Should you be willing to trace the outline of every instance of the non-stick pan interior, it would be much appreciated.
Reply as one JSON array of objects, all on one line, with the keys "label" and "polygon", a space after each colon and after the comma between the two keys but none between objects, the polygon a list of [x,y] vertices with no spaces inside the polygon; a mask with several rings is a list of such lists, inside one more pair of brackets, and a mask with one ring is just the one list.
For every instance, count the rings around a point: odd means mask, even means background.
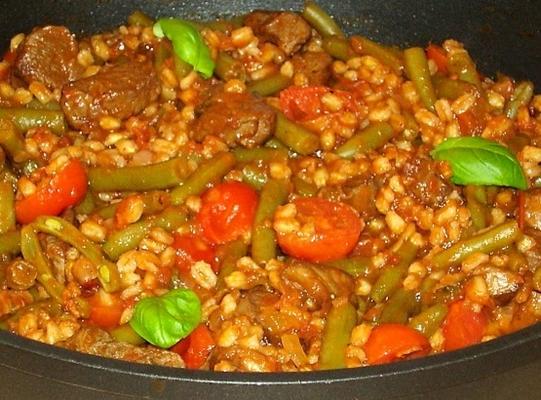
[{"label": "non-stick pan interior", "polygon": [[[541,389],[537,375],[541,364],[541,326],[537,325],[516,334],[459,352],[380,367],[306,374],[269,374],[265,375],[221,374],[175,370],[130,364],[73,353],[0,332],[0,398],[27,398],[31,395],[41,399],[78,398],[131,398],[135,397],[229,399],[349,398],[366,399],[455,399],[460,398],[489,399],[535,398]],[[441,41],[451,37],[463,42],[472,53],[481,71],[489,76],[501,71],[517,78],[529,78],[541,88],[541,10],[535,0],[482,1],[468,0],[411,2],[398,0],[366,0],[358,1],[318,0],[319,4],[329,11],[349,33],[357,32],[387,44],[410,45]],[[0,49],[5,48],[13,34],[30,30],[34,25],[63,24],[84,35],[120,25],[135,8],[154,16],[182,16],[186,18],[207,19],[236,15],[256,8],[273,9],[301,9],[302,1],[257,0],[214,1],[132,0],[3,0],[0,16]]]}]

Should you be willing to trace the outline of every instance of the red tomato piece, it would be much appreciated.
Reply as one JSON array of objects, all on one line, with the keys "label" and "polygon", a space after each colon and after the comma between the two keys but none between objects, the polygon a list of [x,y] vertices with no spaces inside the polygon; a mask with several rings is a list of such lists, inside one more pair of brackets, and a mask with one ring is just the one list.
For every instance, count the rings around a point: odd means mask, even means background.
[{"label": "red tomato piece", "polygon": [[346,204],[319,198],[300,198],[293,201],[297,211],[296,218],[302,226],[312,224],[314,232],[308,233],[304,231],[294,232],[277,232],[278,244],[285,253],[299,259],[315,262],[324,262],[342,258],[352,251],[356,245],[360,234],[364,228],[364,222],[358,215],[355,210]]},{"label": "red tomato piece", "polygon": [[222,244],[239,238],[250,232],[253,222],[258,202],[258,196],[254,189],[244,183],[234,182],[220,184],[206,191],[202,196],[202,206],[196,218],[202,228],[203,236],[210,242],[216,244]]},{"label": "red tomato piece", "polygon": [[460,300],[450,304],[448,313],[442,327],[444,338],[445,338],[444,347],[446,351],[454,350],[480,343],[486,331],[488,320],[486,316],[483,312],[475,312],[472,308],[470,303],[464,300]]},{"label": "red tomato piece", "polygon": [[201,324],[186,338],[181,341],[171,348],[171,350],[181,355],[186,364],[186,367],[192,369],[197,369],[203,366],[210,354],[210,353],[215,346],[214,340],[208,328],[203,324]]},{"label": "red tomato piece", "polygon": [[99,291],[88,299],[91,307],[89,319],[94,324],[104,329],[111,329],[119,326],[120,319],[125,307],[125,305],[118,295],[110,294],[100,291]]},{"label": "red tomato piece", "polygon": [[426,355],[430,349],[430,345],[427,339],[420,333],[414,329],[401,324],[390,323],[378,326],[373,329],[364,347],[367,358],[369,364],[374,365],[387,363],[402,359],[413,358]]},{"label": "red tomato piece", "polygon": [[280,107],[287,118],[297,121],[311,119],[316,117],[321,113],[322,109],[321,97],[325,94],[329,92],[329,88],[322,86],[316,86],[302,87],[292,86],[280,92]]},{"label": "red tomato piece", "polygon": [[42,181],[38,186],[35,193],[23,199],[16,201],[15,208],[17,221],[22,224],[28,224],[40,215],[58,215],[67,208],[76,204],[82,200],[86,193],[88,184],[86,171],[82,163],[76,159],[72,159],[51,179],[46,181]]},{"label": "red tomato piece", "polygon": [[181,271],[188,272],[190,269],[192,264],[197,261],[203,261],[209,264],[216,273],[218,266],[217,266],[215,250],[213,246],[199,237],[192,234],[175,234],[174,239],[173,246],[176,250],[176,258],[177,266]]},{"label": "red tomato piece", "polygon": [[434,44],[430,44],[426,50],[426,54],[428,58],[434,61],[437,67],[439,72],[446,74],[448,70],[448,61],[447,56],[444,49],[440,46]]}]

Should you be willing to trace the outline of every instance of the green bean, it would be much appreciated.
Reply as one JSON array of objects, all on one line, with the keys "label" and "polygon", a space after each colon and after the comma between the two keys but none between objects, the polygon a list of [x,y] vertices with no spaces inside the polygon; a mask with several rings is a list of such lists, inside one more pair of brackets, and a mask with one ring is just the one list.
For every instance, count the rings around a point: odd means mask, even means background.
[{"label": "green bean", "polygon": [[152,222],[152,226],[161,228],[167,231],[173,231],[177,229],[181,226],[186,223],[187,218],[185,212],[181,209],[173,207],[169,207],[160,213],[155,216],[150,218]]},{"label": "green bean", "polygon": [[237,267],[236,265],[238,260],[247,254],[248,248],[246,244],[241,240],[235,240],[227,243],[217,250],[217,257],[220,261],[220,269],[218,277],[217,287],[219,291],[226,287],[225,278],[235,271]]},{"label": "green bean", "polygon": [[[163,210],[168,202],[168,193],[161,191],[153,191],[141,194],[140,197],[143,202],[143,215],[152,215]],[[110,204],[97,210],[96,214],[105,219],[112,218],[114,217],[117,208],[120,202],[116,203]]]},{"label": "green bean", "polygon": [[91,191],[87,191],[82,201],[74,207],[75,212],[78,214],[88,215],[90,214],[95,210],[96,206],[96,201],[95,201],[93,193]]},{"label": "green bean", "polygon": [[171,49],[169,46],[167,41],[163,40],[157,44],[157,46],[154,52],[154,66],[156,70],[160,70],[162,67],[164,63],[171,55]]},{"label": "green bean", "polygon": [[175,54],[173,54],[173,62],[175,74],[177,78],[179,81],[186,77],[193,69],[193,67],[189,64],[184,61],[179,57]]},{"label": "green bean", "polygon": [[351,44],[354,51],[360,54],[365,54],[376,58],[384,64],[391,68],[396,74],[400,75],[404,68],[402,57],[402,53],[383,45],[377,43],[367,38],[359,36],[353,36],[351,39]]},{"label": "green bean", "polygon": [[132,26],[146,27],[150,27],[154,25],[154,20],[146,14],[139,10],[137,10],[128,16],[128,24]]},{"label": "green bean", "polygon": [[25,105],[26,108],[38,110],[54,110],[58,111],[61,110],[61,106],[57,101],[53,100],[51,100],[46,103],[41,103],[38,99],[34,99]]},{"label": "green bean", "polygon": [[481,83],[480,78],[475,65],[473,61],[469,55],[466,51],[457,51],[451,53],[449,57],[448,68],[450,72],[457,75],[460,80],[470,83],[474,85],[479,89],[481,88]]},{"label": "green bean", "polygon": [[370,294],[370,298],[377,303],[381,303],[399,287],[402,280],[407,273],[408,268],[415,258],[417,254],[418,247],[409,241],[405,240],[397,252],[397,256],[399,257],[399,262],[396,266],[388,267],[382,272],[373,286]]},{"label": "green bean", "polygon": [[324,37],[333,36],[337,36],[344,37],[344,34],[338,25],[331,16],[327,13],[313,1],[308,0],[305,3],[302,15],[307,22],[315,29],[317,30],[320,35]]},{"label": "green bean", "polygon": [[138,346],[144,344],[145,340],[134,331],[130,324],[124,324],[110,331],[111,336],[118,342],[126,343]]},{"label": "green bean", "polygon": [[488,253],[505,247],[513,243],[520,235],[520,230],[516,221],[509,221],[495,226],[468,239],[461,240],[449,248],[435,255],[432,259],[432,266],[437,270],[444,269],[458,264],[472,254],[477,252]]},{"label": "green bean", "polygon": [[264,97],[273,95],[286,88],[291,84],[292,80],[291,78],[281,74],[282,73],[277,73],[255,81],[253,81],[247,85],[247,88],[251,93],[259,95]]},{"label": "green bean", "polygon": [[417,47],[404,50],[404,58],[407,76],[413,83],[419,95],[424,106],[429,110],[434,111],[434,104],[437,99],[435,90],[432,84],[428,63],[424,49]]},{"label": "green bean", "polygon": [[475,93],[477,90],[475,86],[467,82],[460,80],[456,79],[452,79],[439,75],[435,75],[432,79],[435,91],[438,98],[446,98],[450,100],[454,100],[466,93]]},{"label": "green bean", "polygon": [[267,141],[264,146],[266,147],[264,148],[281,149],[287,149],[285,145],[276,138],[274,137],[273,137]]},{"label": "green bean", "polygon": [[393,136],[393,130],[390,124],[386,122],[374,122],[360,132],[353,136],[336,150],[336,154],[344,158],[351,159],[358,154],[363,154],[371,150],[375,150],[381,147],[391,140]]},{"label": "green bean", "polygon": [[49,216],[40,216],[33,223],[36,230],[52,235],[62,240],[71,245],[75,248],[92,263],[96,266],[98,273],[98,278],[103,288],[108,292],[114,292],[118,290],[120,286],[120,277],[116,265],[105,258],[100,248],[83,235],[78,229],[67,221],[61,218]]},{"label": "green bean", "polygon": [[181,205],[190,195],[198,195],[202,193],[209,184],[220,179],[228,173],[236,164],[236,160],[233,154],[228,152],[224,152],[217,155],[213,158],[205,162],[182,183],[182,185],[171,191],[171,201],[173,205]]},{"label": "green bean", "polygon": [[25,132],[32,128],[42,127],[46,127],[56,134],[64,134],[66,127],[63,111],[47,110],[38,110],[23,108],[0,108],[0,119],[10,119],[21,132]]},{"label": "green bean", "polygon": [[414,311],[418,303],[416,299],[416,293],[411,290],[407,290],[403,288],[398,288],[390,297],[383,309],[378,321],[380,324],[387,323],[396,323],[405,324],[408,320],[409,316],[414,313]]},{"label": "green bean", "polygon": [[484,205],[480,202],[478,200],[475,194],[476,190],[477,192],[476,186],[469,185],[464,189],[465,193],[467,207],[470,212],[473,227],[476,231],[482,229],[486,228],[486,209]]},{"label": "green bean", "polygon": [[345,368],[346,366],[345,362],[347,345],[349,344],[351,333],[357,322],[357,316],[355,307],[343,297],[334,301],[331,309],[328,314],[322,338],[319,362],[319,366],[321,370]]},{"label": "green bean", "polygon": [[345,259],[337,260],[325,264],[339,269],[340,269],[355,278],[363,276],[367,276],[370,272],[372,263],[370,257],[357,256],[353,256]]},{"label": "green bean", "polygon": [[105,167],[95,167],[88,170],[89,187],[96,192],[131,191],[141,191],[161,189],[165,189],[177,186],[192,172],[192,168],[187,157],[178,157],[166,161],[150,165],[119,168]]},{"label": "green bean", "polygon": [[527,106],[532,98],[534,91],[534,86],[532,82],[528,81],[524,81],[517,85],[505,109],[505,114],[508,118],[512,119],[516,118],[518,110],[521,106]]},{"label": "green bean", "polygon": [[286,181],[271,179],[266,183],[261,192],[252,230],[252,242],[251,253],[252,257],[257,263],[266,262],[276,257],[276,235],[272,226],[272,221],[274,213],[279,206],[286,202],[289,194],[289,186]]},{"label": "green bean", "polygon": [[318,190],[318,189],[315,184],[310,183],[303,179],[297,176],[293,176],[292,180],[294,187],[295,193],[305,197],[311,197],[316,195]]},{"label": "green bean", "polygon": [[290,149],[301,155],[308,155],[313,153],[319,148],[320,144],[319,137],[302,126],[294,122],[287,119],[282,113],[278,112],[277,116],[275,132],[275,136]]},{"label": "green bean", "polygon": [[442,324],[447,314],[448,309],[445,304],[436,304],[424,310],[413,318],[411,318],[408,324],[411,328],[415,329],[427,337],[432,336]]},{"label": "green bean", "polygon": [[224,81],[227,81],[233,79],[237,79],[242,81],[246,81],[247,74],[244,66],[241,61],[236,59],[226,52],[220,51],[217,56],[215,69],[214,71],[217,76]]},{"label": "green bean", "polygon": [[236,159],[238,163],[248,163],[256,161],[261,161],[268,162],[280,160],[287,160],[288,154],[285,149],[278,149],[262,147],[250,149],[244,148],[238,148],[233,150],[232,152]]},{"label": "green bean", "polygon": [[20,253],[21,249],[21,236],[20,231],[12,231],[0,235],[0,255],[6,256],[7,255],[16,255]]},{"label": "green bean", "polygon": [[0,234],[6,233],[15,229],[16,222],[15,217],[14,194],[12,185],[9,183],[4,181],[0,181]]},{"label": "green bean", "polygon": [[266,168],[262,167],[252,164],[248,164],[242,168],[243,181],[257,190],[260,191],[267,182],[268,178]]},{"label": "green bean", "polygon": [[14,163],[20,163],[29,159],[29,154],[27,153],[23,136],[12,121],[8,119],[0,119],[0,145],[6,152]]},{"label": "green bean", "polygon": [[48,294],[58,302],[62,302],[62,296],[64,289],[64,287],[54,276],[49,262],[45,256],[41,247],[37,234],[33,225],[31,224],[23,227],[21,231],[21,251],[25,260],[34,265],[38,273],[37,275],[37,279],[43,286]]},{"label": "green bean", "polygon": [[354,54],[352,49],[347,39],[342,37],[334,36],[330,36],[323,39],[322,46],[324,50],[334,58],[342,61],[346,61],[350,59]]}]

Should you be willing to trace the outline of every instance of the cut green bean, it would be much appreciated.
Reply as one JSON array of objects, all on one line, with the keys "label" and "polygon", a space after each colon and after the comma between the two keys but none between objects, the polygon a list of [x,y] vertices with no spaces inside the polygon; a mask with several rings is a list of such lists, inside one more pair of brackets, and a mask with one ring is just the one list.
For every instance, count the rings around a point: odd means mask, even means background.
[{"label": "cut green bean", "polygon": [[23,108],[0,108],[0,119],[10,119],[21,132],[25,132],[32,128],[43,127],[47,127],[54,133],[59,135],[64,133],[66,129],[66,125],[63,112],[62,111],[48,110],[39,110]]},{"label": "cut green bean", "polygon": [[179,81],[186,77],[193,69],[193,67],[189,64],[184,61],[179,57],[175,54],[173,54],[173,62],[175,74],[177,78]]},{"label": "cut green bean", "polygon": [[262,147],[250,149],[244,148],[238,148],[233,150],[232,152],[236,159],[238,163],[248,163],[256,161],[262,161],[267,162],[283,160],[287,160],[288,155],[287,150],[283,149],[278,149]]},{"label": "cut green bean", "polygon": [[412,81],[424,106],[429,110],[434,111],[434,105],[437,99],[434,87],[433,86],[426,56],[424,49],[417,47],[404,50],[404,61],[408,78]]},{"label": "cut green bean", "polygon": [[427,337],[432,336],[442,324],[447,314],[448,309],[445,304],[436,304],[424,310],[413,318],[411,318],[408,324],[411,328],[415,329]]},{"label": "cut green bean", "polygon": [[19,254],[21,250],[21,235],[20,231],[12,231],[0,235],[0,255],[6,256],[9,255],[13,256]]},{"label": "cut green bean", "polygon": [[26,150],[25,144],[23,136],[11,120],[2,118],[0,121],[0,145],[6,152],[14,163],[21,163],[29,159],[30,157]]},{"label": "cut green bean", "polygon": [[413,314],[416,306],[418,305],[415,292],[411,290],[407,290],[403,288],[398,288],[390,297],[383,309],[378,321],[380,324],[387,323],[396,323],[405,324],[408,320],[409,316]]},{"label": "cut green bean", "polygon": [[302,12],[302,15],[307,22],[315,29],[317,30],[320,35],[324,37],[333,36],[337,36],[344,37],[344,34],[338,25],[331,16],[320,7],[314,2],[309,0],[305,2],[304,8]]},{"label": "cut green bean", "polygon": [[42,249],[34,226],[31,224],[23,227],[21,231],[21,251],[24,259],[35,267],[37,271],[37,280],[45,289],[48,294],[57,301],[61,303],[64,287],[54,276],[49,262],[45,256]]},{"label": "cut green bean", "polygon": [[320,148],[320,141],[318,136],[302,126],[294,122],[287,119],[282,113],[278,112],[275,131],[275,136],[290,149],[299,154],[304,155],[308,155],[313,153]]},{"label": "cut green bean", "polygon": [[137,10],[128,16],[128,21],[127,19],[128,24],[132,26],[145,27],[149,27],[153,26],[154,22],[154,20],[146,14],[139,10]]},{"label": "cut green bean", "polygon": [[49,216],[41,216],[36,219],[33,224],[37,230],[54,236],[62,240],[76,248],[79,252],[95,265],[98,273],[98,278],[105,291],[110,292],[114,292],[118,290],[120,286],[120,276],[116,265],[107,260],[103,254],[101,248],[87,238],[74,226],[67,221],[61,218]]},{"label": "cut green bean", "polygon": [[88,215],[90,214],[95,210],[96,206],[96,201],[92,192],[91,191],[87,191],[82,201],[74,207],[75,212],[78,214]]},{"label": "cut green bean", "polygon": [[[335,301],[328,315],[322,339],[319,361],[319,366],[321,370],[345,368],[346,350],[350,340],[351,333],[357,322],[357,316],[355,307],[345,299],[342,298]],[[343,300],[338,304],[339,300]]]},{"label": "cut green bean", "polygon": [[474,85],[479,89],[481,88],[481,81],[476,67],[473,61],[469,55],[466,51],[456,51],[451,53],[449,57],[448,68],[450,72],[457,75],[460,80],[470,83]]},{"label": "cut green bean", "polygon": [[266,147],[264,148],[283,149],[287,149],[285,145],[276,138],[274,137],[273,137],[267,141],[264,146]]},{"label": "cut green bean", "polygon": [[224,152],[217,155],[213,158],[201,164],[198,169],[194,172],[178,187],[171,191],[171,201],[173,205],[181,205],[190,195],[199,195],[206,189],[208,185],[220,179],[224,176],[235,166],[236,160],[233,154],[228,152]]},{"label": "cut green bean", "polygon": [[371,299],[377,303],[381,303],[389,296],[393,294],[396,289],[400,286],[402,280],[407,273],[408,268],[417,255],[418,247],[406,239],[396,253],[400,260],[396,266],[387,267],[381,274],[373,286],[370,295]]},{"label": "cut green bean", "polygon": [[220,269],[218,277],[217,287],[219,291],[226,287],[225,278],[235,271],[237,268],[237,261],[247,254],[248,248],[246,244],[241,240],[236,240],[223,245],[217,252],[217,257],[220,261]]},{"label": "cut green bean", "polygon": [[437,270],[444,269],[459,264],[467,257],[477,252],[479,252],[487,254],[495,250],[501,249],[510,245],[520,236],[520,230],[516,221],[509,221],[495,226],[468,239],[461,240],[449,248],[435,255],[432,259],[432,266]]},{"label": "cut green bean", "polygon": [[191,164],[187,157],[178,157],[166,161],[150,165],[119,168],[103,167],[89,168],[88,173],[89,185],[92,190],[96,192],[131,191],[143,191],[161,189],[165,189],[177,186],[186,178],[190,175],[193,169]]},{"label": "cut green bean", "polygon": [[369,55],[375,58],[392,69],[396,74],[400,75],[404,68],[401,52],[383,45],[377,43],[367,38],[360,36],[353,36],[351,39],[351,43],[353,50],[357,53],[365,55]]},{"label": "cut green bean", "polygon": [[318,191],[318,189],[316,185],[308,182],[305,180],[295,175],[292,179],[293,184],[295,193],[305,197],[311,197],[316,195]]},{"label": "cut green bean", "polygon": [[438,98],[445,98],[451,100],[455,100],[461,96],[467,93],[474,93],[478,91],[475,86],[467,82],[457,79],[452,79],[445,77],[436,75],[432,79],[435,91]]},{"label": "cut green bean", "polygon": [[161,40],[157,45],[154,52],[154,66],[156,70],[160,70],[162,67],[164,63],[171,55],[171,49],[169,45],[167,44],[168,42],[164,40]]},{"label": "cut green bean", "polygon": [[292,79],[280,73],[278,73],[252,82],[247,85],[247,88],[250,92],[264,97],[273,95],[290,86]]},{"label": "cut green bean", "polygon": [[521,106],[527,106],[531,100],[533,96],[534,92],[534,86],[532,82],[528,81],[524,81],[517,85],[505,109],[505,114],[508,118],[512,119],[516,118],[518,110]]},{"label": "cut green bean", "polygon": [[15,217],[15,211],[14,194],[12,185],[8,182],[0,181],[0,235],[6,233],[15,229],[16,222]]},{"label": "cut green bean", "polygon": [[324,37],[322,44],[323,49],[334,58],[342,61],[346,61],[350,59],[354,54],[348,40],[342,37],[334,36]]},{"label": "cut green bean", "polygon": [[126,343],[138,346],[144,344],[145,340],[134,331],[130,324],[127,323],[116,328],[110,331],[111,336],[118,342]]},{"label": "cut green bean", "polygon": [[327,263],[326,265],[340,269],[355,278],[363,276],[364,277],[370,273],[371,269],[372,262],[370,257],[357,256],[353,256],[345,259],[337,260]]},{"label": "cut green bean", "polygon": [[227,81],[233,79],[237,79],[242,81],[246,81],[247,74],[244,66],[241,61],[236,59],[226,52],[220,51],[217,56],[215,69],[214,72],[218,77],[224,81]]},{"label": "cut green bean", "polygon": [[268,180],[268,175],[265,167],[260,166],[252,164],[248,164],[242,168],[243,181],[258,191],[260,191],[267,182]]},{"label": "cut green bean", "polygon": [[252,257],[257,263],[266,262],[276,257],[276,235],[272,226],[273,215],[278,207],[286,202],[289,194],[289,186],[286,181],[271,179],[266,183],[261,192],[258,206],[255,215],[251,241],[252,241],[251,253]]},{"label": "cut green bean", "polygon": [[350,159],[354,158],[356,154],[363,154],[371,150],[375,150],[381,147],[391,140],[393,136],[393,130],[390,124],[386,122],[375,122],[353,136],[336,150],[336,154],[344,158]]},{"label": "cut green bean", "polygon": [[46,103],[42,103],[38,100],[34,98],[34,99],[25,105],[26,108],[38,110],[52,110],[59,111],[61,110],[61,106],[57,101],[53,100],[51,100]]},{"label": "cut green bean", "polygon": [[470,213],[473,227],[476,231],[482,229],[486,228],[486,218],[487,220],[486,210],[485,206],[477,199],[476,192],[478,191],[476,186],[466,186],[465,190],[466,204],[468,209]]}]

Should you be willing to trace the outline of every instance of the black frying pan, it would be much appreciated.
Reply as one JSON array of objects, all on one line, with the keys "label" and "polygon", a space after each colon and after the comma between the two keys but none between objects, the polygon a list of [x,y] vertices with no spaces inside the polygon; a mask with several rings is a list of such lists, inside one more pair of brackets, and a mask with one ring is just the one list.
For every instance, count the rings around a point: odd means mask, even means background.
[{"label": "black frying pan", "polygon": [[[146,398],[279,400],[286,399],[418,399],[541,399],[541,323],[517,333],[466,349],[427,358],[368,368],[309,373],[267,374],[211,373],[132,364],[75,353],[25,339],[0,331],[0,399],[113,399]],[[541,10],[538,0],[487,1],[483,0],[438,0],[417,2],[394,0],[319,0],[320,4],[333,15],[349,33],[358,32],[385,43],[406,45],[434,43],[450,37],[465,43],[483,73],[491,75],[501,71],[517,78],[528,78],[536,82],[537,92],[541,86]],[[134,9],[141,9],[152,15],[206,19],[231,16],[256,8],[279,9],[301,9],[301,1],[255,0],[212,1],[208,0],[131,0],[2,0],[0,15],[0,50],[7,46],[10,37],[21,31],[28,31],[35,25],[64,24],[79,33],[91,33],[120,25]]]}]

